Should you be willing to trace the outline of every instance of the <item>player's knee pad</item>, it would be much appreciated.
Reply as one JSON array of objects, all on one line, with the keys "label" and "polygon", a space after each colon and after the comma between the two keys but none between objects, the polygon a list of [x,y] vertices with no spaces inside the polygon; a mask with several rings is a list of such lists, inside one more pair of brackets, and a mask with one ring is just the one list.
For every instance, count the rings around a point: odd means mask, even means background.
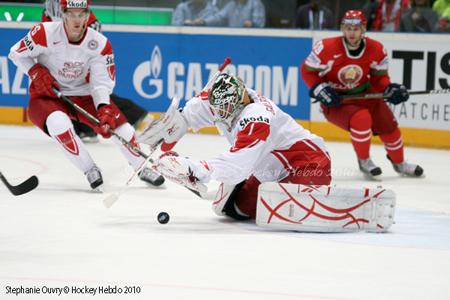
[{"label": "player's knee pad", "polygon": [[135,131],[129,122],[125,123],[116,128],[115,131],[118,135],[124,138],[125,140],[130,141],[133,137],[135,135]]},{"label": "player's knee pad", "polygon": [[228,185],[221,183],[217,192],[214,200],[212,206],[213,211],[220,216],[227,216],[232,218],[236,220],[246,220],[250,219],[250,217],[241,212],[237,206],[235,202],[236,196],[238,194],[245,182],[244,181],[236,185]]},{"label": "player's knee pad", "polygon": [[46,127],[48,132],[50,136],[55,136],[73,128],[73,125],[69,117],[64,112],[60,111],[53,111],[47,118],[46,123]]}]

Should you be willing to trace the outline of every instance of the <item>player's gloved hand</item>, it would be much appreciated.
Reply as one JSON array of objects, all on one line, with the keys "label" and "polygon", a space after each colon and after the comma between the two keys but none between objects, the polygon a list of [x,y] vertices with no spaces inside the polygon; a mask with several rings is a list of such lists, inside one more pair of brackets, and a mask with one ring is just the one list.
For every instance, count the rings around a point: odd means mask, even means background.
[{"label": "player's gloved hand", "polygon": [[98,118],[100,122],[98,130],[97,130],[99,134],[100,134],[105,138],[109,138],[112,134],[108,131],[110,130],[114,130],[116,127],[116,122],[117,118],[121,115],[115,110],[114,110],[112,106],[108,104],[109,105],[103,105],[98,108],[97,112]]},{"label": "player's gloved hand", "polygon": [[315,99],[317,101],[313,101],[316,102],[320,101],[322,103],[327,106],[334,107],[340,106],[342,102],[342,98],[332,87],[325,83],[321,83],[314,85],[310,90],[310,97]]},{"label": "player's gloved hand", "polygon": [[209,182],[212,171],[206,161],[199,161],[179,156],[175,151],[170,151],[163,154],[155,161],[154,166],[157,171],[166,178],[175,182],[176,183],[197,191],[205,192],[207,188],[203,183]]},{"label": "player's gloved hand", "polygon": [[387,97],[387,101],[392,104],[396,105],[405,102],[409,99],[409,94],[405,86],[395,83],[391,83],[386,89],[384,93],[389,96]]},{"label": "player's gloved hand", "polygon": [[47,96],[57,98],[57,96],[52,88],[59,90],[59,86],[57,82],[50,72],[47,68],[38,63],[28,70],[28,74],[31,80],[34,87],[38,93]]}]

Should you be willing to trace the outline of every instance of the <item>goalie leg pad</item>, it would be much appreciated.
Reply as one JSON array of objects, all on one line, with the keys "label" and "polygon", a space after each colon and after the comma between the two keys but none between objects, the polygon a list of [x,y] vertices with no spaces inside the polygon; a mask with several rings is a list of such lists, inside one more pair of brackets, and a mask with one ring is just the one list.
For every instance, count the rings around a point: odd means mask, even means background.
[{"label": "goalie leg pad", "polygon": [[357,231],[380,232],[386,232],[394,222],[395,195],[392,190],[380,188],[364,188],[354,189],[329,186],[312,186],[297,184],[271,183],[262,183],[259,188],[256,221],[258,226],[306,232],[353,232]]}]

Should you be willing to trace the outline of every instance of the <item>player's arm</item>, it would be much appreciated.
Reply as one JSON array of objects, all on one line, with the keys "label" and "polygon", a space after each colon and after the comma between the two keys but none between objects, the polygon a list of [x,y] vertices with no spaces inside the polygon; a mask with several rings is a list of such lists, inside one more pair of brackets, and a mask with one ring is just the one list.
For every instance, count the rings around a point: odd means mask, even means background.
[{"label": "player's arm", "polygon": [[370,83],[373,89],[377,92],[383,92],[388,86],[391,82],[388,73],[388,66],[389,62],[386,49],[381,45],[377,44],[374,51],[378,54],[376,56],[376,60],[371,63],[370,68]]},{"label": "player's arm", "polygon": [[106,105],[110,104],[110,95],[115,85],[115,71],[114,56],[112,47],[111,43],[107,40],[102,49],[101,52],[96,55],[90,60],[89,71],[89,82],[91,94],[96,108],[98,108],[101,104]]},{"label": "player's arm", "polygon": [[28,74],[30,69],[36,64],[36,59],[39,55],[43,53],[48,49],[46,32],[43,24],[42,23],[33,27],[27,34],[27,35],[10,48],[10,52],[8,56],[19,69],[26,74]]},{"label": "player's arm", "polygon": [[390,95],[385,99],[389,102],[395,105],[400,103],[405,102],[409,99],[409,94],[405,86],[396,83],[392,83],[388,74],[388,64],[389,62],[386,49],[380,44],[376,44],[377,59],[370,65],[370,73],[371,71],[370,83],[373,89],[378,92],[383,92],[387,95]]},{"label": "player's arm", "polygon": [[263,122],[252,122],[239,132],[233,145],[228,151],[221,154],[217,157],[206,161],[191,159],[173,154],[169,153],[160,157],[155,163],[157,170],[165,177],[187,187],[194,187],[208,182],[212,179],[231,185],[241,182],[250,176],[256,164],[264,154],[270,151],[270,147],[266,147],[267,139],[270,133],[270,124]]},{"label": "player's arm", "polygon": [[210,175],[211,179],[231,185],[241,182],[249,177],[252,173],[256,164],[261,160],[259,159],[272,149],[267,146],[267,140],[270,134],[270,124],[263,122],[253,122],[246,125],[237,135],[233,145],[227,152],[224,152],[215,158],[207,161],[207,162],[211,167],[211,171]]},{"label": "player's arm", "polygon": [[[115,84],[115,71],[114,56],[112,46],[110,42],[106,40],[101,51],[90,59],[89,70],[89,80],[90,92],[95,106],[97,110],[97,116],[100,122],[98,131],[103,137],[107,138],[111,137],[110,130],[114,130],[117,126],[116,121],[118,118],[118,111],[110,104],[110,94],[111,94]],[[93,40],[97,42],[99,40]]]},{"label": "player's arm", "polygon": [[312,51],[301,66],[301,75],[303,80],[310,89],[309,96],[315,100],[315,102],[320,102],[327,106],[339,106],[342,100],[341,97],[328,83],[324,82],[323,76],[329,71],[329,67],[327,63],[323,61],[324,46],[323,41],[319,41],[314,46]]},{"label": "player's arm", "polygon": [[41,24],[34,26],[25,37],[15,44],[10,50],[9,57],[18,68],[20,70],[29,76],[33,87],[34,92],[51,97],[56,97],[53,88],[59,89],[58,83],[47,68],[37,62],[37,58],[48,49],[47,41],[47,37],[44,24]]}]

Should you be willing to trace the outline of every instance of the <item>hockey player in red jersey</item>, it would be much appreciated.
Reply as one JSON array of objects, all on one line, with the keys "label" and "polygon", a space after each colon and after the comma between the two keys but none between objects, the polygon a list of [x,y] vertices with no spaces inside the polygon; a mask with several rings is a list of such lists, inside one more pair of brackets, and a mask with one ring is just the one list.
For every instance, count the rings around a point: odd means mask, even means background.
[{"label": "hockey player in red jersey", "polygon": [[396,83],[391,83],[388,73],[388,59],[386,50],[382,44],[377,41],[365,36],[366,24],[366,17],[361,11],[351,10],[346,12],[341,22],[342,36],[323,39],[315,44],[313,50],[301,66],[302,77],[310,89],[310,96],[320,103],[324,114],[327,120],[345,130],[350,132],[351,141],[357,156],[359,167],[362,172],[370,177],[379,176],[383,171],[370,159],[371,134],[378,135],[385,146],[387,156],[396,172],[403,175],[417,177],[423,175],[423,169],[418,165],[406,162],[404,158],[404,152],[402,139],[398,124],[393,114],[383,99],[343,101],[341,95],[361,93],[383,92],[388,95],[387,102],[396,105],[408,100],[409,96],[408,92],[404,86]]},{"label": "hockey player in red jersey", "polygon": [[178,110],[178,104],[171,106],[163,118],[153,123],[138,137],[138,141],[145,143],[153,147],[160,141],[173,145],[191,128],[196,131],[204,127],[216,126],[231,146],[215,158],[207,160],[198,160],[186,158],[169,152],[155,162],[156,169],[164,176],[178,183],[194,189],[213,180],[222,182],[222,191],[225,196],[213,202],[213,210],[220,215],[227,215],[238,220],[256,217],[258,187],[261,182],[277,182],[322,185],[330,184],[331,178],[330,170],[331,162],[322,138],[311,133],[293,120],[290,116],[281,110],[274,102],[246,87],[240,79],[223,73],[216,78],[209,93],[190,99],[182,111]]},{"label": "hockey player in red jersey", "polygon": [[[132,101],[132,100],[120,97],[113,93],[110,96],[111,100],[117,105],[127,118],[128,122],[136,128],[140,126],[141,121],[147,116],[147,111]],[[43,10],[41,18],[42,22],[61,21],[63,16],[61,9],[60,0],[45,0],[45,9]],[[74,127],[75,131],[83,141],[92,143],[93,142],[98,142],[97,134],[88,126],[74,120]],[[91,9],[88,17],[87,26],[97,31],[101,32],[101,24]]]},{"label": "hockey player in red jersey", "polygon": [[[135,134],[133,127],[128,123],[126,118],[114,103],[110,101],[110,95],[115,84],[115,75],[114,56],[111,44],[104,35],[86,26],[90,14],[89,5],[89,0],[61,0],[61,9],[63,16],[63,22],[47,22],[39,24],[33,27],[28,34],[11,48],[9,57],[24,73],[28,74],[31,80],[30,90],[29,113],[30,120],[56,142],[70,161],[85,174],[92,189],[95,189],[103,183],[101,172],[92,159],[83,143],[73,130],[72,120],[77,120],[90,126],[105,138],[111,137],[109,130],[113,130],[128,141],[134,144]],[[96,125],[57,97],[53,89],[58,89],[78,105],[100,120],[100,125]],[[112,137],[131,166],[136,170],[142,165],[144,159],[136,153],[127,148],[116,138]],[[140,179],[154,185],[160,185],[164,180],[161,176],[148,168],[144,168],[140,173]]]}]

